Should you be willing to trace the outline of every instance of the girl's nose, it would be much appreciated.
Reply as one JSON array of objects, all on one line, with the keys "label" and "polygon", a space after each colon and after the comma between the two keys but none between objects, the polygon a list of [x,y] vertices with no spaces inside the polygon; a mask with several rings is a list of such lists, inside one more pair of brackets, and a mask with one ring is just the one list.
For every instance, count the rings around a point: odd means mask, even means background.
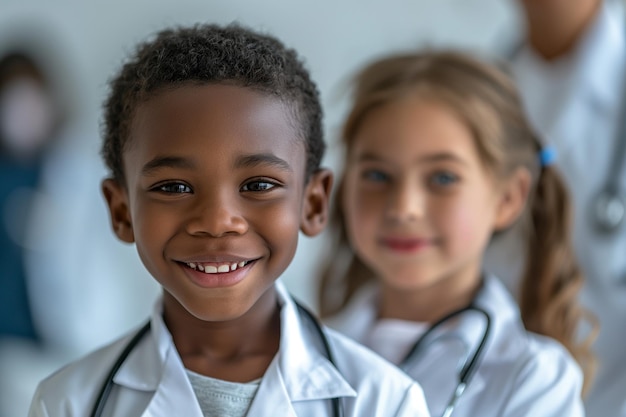
[{"label": "girl's nose", "polygon": [[389,197],[385,215],[390,219],[396,221],[409,221],[416,220],[424,216],[425,208],[425,197],[419,186],[412,181],[406,180],[397,184],[392,191]]},{"label": "girl's nose", "polygon": [[193,215],[187,225],[188,232],[193,235],[204,235],[214,237],[219,237],[227,235],[240,235],[245,233],[248,229],[248,223],[243,214],[241,208],[237,202],[238,197],[215,194],[203,198],[199,198],[197,203],[193,210]]}]

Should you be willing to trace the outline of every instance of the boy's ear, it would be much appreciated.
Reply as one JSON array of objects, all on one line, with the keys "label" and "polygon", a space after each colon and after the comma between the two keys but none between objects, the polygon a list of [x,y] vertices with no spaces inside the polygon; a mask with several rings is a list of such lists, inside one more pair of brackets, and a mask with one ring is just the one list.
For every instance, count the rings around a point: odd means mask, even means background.
[{"label": "boy's ear", "polygon": [[313,173],[306,186],[304,193],[304,199],[300,229],[307,236],[314,236],[320,233],[327,224],[329,215],[329,203],[333,182],[333,176],[330,170],[326,169],[321,169]]},{"label": "boy's ear", "polygon": [[113,230],[117,237],[124,242],[129,243],[134,243],[134,236],[128,202],[128,195],[125,188],[119,182],[109,178],[102,181],[101,187],[108,206],[111,224]]},{"label": "boy's ear", "polygon": [[530,172],[525,168],[519,168],[514,173],[504,184],[499,204],[496,215],[495,230],[502,230],[507,228],[515,222],[523,211],[527,201],[532,181]]}]

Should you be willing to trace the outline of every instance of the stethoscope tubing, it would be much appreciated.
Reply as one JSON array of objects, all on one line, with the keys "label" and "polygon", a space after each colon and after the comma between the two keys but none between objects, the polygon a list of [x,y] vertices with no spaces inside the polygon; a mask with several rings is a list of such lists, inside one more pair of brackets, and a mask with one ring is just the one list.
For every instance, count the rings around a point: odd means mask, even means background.
[{"label": "stethoscope tubing", "polygon": [[[432,332],[451,319],[467,311],[474,311],[483,315],[486,323],[484,333],[470,360],[466,361],[459,375],[459,381],[451,399],[444,412],[443,416],[448,417],[454,409],[457,401],[468,385],[478,365],[491,331],[491,319],[489,314],[480,307],[471,304],[445,316],[433,324],[414,344],[399,366],[404,369],[414,362],[417,355],[423,346],[424,342]],[[120,368],[132,351],[152,327],[149,320],[132,338],[120,354],[106,377],[94,404],[90,417],[100,417],[112,390],[114,378]],[[313,325],[320,338],[325,355],[331,364],[337,368],[332,348],[318,319],[306,308],[296,301],[297,310],[301,316],[306,316]],[[344,417],[344,412],[340,398],[334,396],[331,400],[334,417]]]},{"label": "stethoscope tubing", "polygon": [[470,359],[465,361],[464,365],[459,373],[457,385],[448,403],[442,416],[449,417],[455,408],[457,402],[469,384],[479,364],[491,332],[491,318],[489,313],[484,309],[473,304],[471,304],[446,315],[434,323],[419,337],[401,362],[399,366],[406,371],[415,361],[417,356],[428,338],[433,332],[445,323],[454,318],[468,311],[474,311],[485,317],[485,328],[479,344],[475,349]]},{"label": "stethoscope tubing", "polygon": [[[141,327],[125,347],[116,360],[105,379],[103,384],[94,404],[90,417],[101,417],[105,406],[113,386],[114,378],[120,368],[132,351],[139,343],[142,338],[147,334],[151,327],[150,320],[145,325]],[[306,308],[298,302],[294,300],[300,315],[306,316],[310,320],[319,336],[327,358],[332,365],[337,368],[336,362],[334,356],[330,343],[317,318]],[[344,417],[344,411],[339,398],[335,397],[331,399],[331,403],[334,417]]]},{"label": "stethoscope tubing", "polygon": [[151,325],[149,320],[131,339],[117,359],[113,366],[112,366],[98,395],[90,417],[99,417],[101,416],[113,386],[113,380],[119,369],[131,352],[138,344],[139,342],[150,329]]},{"label": "stethoscope tubing", "polygon": [[622,95],[621,106],[619,113],[620,119],[614,139],[614,145],[611,151],[609,170],[604,184],[600,191],[595,197],[593,204],[592,211],[597,231],[604,234],[611,234],[616,232],[623,224],[626,210],[626,198],[623,190],[620,189],[623,171],[626,164],[626,81],[625,81]]}]

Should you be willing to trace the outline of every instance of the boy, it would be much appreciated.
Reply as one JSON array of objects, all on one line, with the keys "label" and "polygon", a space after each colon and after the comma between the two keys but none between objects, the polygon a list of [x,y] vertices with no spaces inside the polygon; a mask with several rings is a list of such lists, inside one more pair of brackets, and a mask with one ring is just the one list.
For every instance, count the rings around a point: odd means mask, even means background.
[{"label": "boy", "polygon": [[146,327],[58,371],[40,384],[31,407],[30,416],[81,416],[102,414],[109,416],[328,416],[428,415],[421,389],[393,366],[330,330],[316,328],[317,322],[300,309],[281,284],[275,282],[293,259],[300,230],[309,237],[318,234],[326,224],[332,174],[319,166],[324,151],[318,91],[295,53],[275,39],[238,26],[207,25],[161,31],[153,41],[142,44],[112,83],[105,109],[103,155],[112,175],[101,184],[115,233],[123,242],[134,243],[144,265],[164,290]]}]

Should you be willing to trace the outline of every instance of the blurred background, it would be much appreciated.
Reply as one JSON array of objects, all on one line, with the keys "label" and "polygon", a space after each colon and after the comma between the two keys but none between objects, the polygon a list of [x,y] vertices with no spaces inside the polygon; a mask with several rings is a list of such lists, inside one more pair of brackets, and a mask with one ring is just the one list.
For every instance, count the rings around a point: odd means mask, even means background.
[{"label": "blurred background", "polygon": [[[118,242],[111,232],[99,184],[106,172],[99,156],[100,107],[106,93],[106,83],[135,44],[165,26],[203,22],[227,23],[234,21],[272,33],[300,52],[320,89],[325,110],[326,139],[330,145],[325,164],[336,170],[339,159],[335,141],[347,102],[342,86],[354,70],[368,60],[389,51],[431,46],[451,46],[489,54],[500,54],[514,45],[521,29],[520,12],[513,0],[345,0],[339,1],[255,0],[154,0],[85,2],[76,0],[0,0],[0,57],[12,57],[0,64],[0,116],[2,147],[0,203],[2,267],[0,309],[0,417],[25,416],[36,383],[61,365],[115,338],[147,318],[159,290],[140,264],[133,247]],[[325,240],[325,236],[314,239],[302,239],[295,259],[283,280],[296,297],[315,309],[316,286],[313,278]],[[22,121],[27,116],[37,115],[36,120]]]}]

